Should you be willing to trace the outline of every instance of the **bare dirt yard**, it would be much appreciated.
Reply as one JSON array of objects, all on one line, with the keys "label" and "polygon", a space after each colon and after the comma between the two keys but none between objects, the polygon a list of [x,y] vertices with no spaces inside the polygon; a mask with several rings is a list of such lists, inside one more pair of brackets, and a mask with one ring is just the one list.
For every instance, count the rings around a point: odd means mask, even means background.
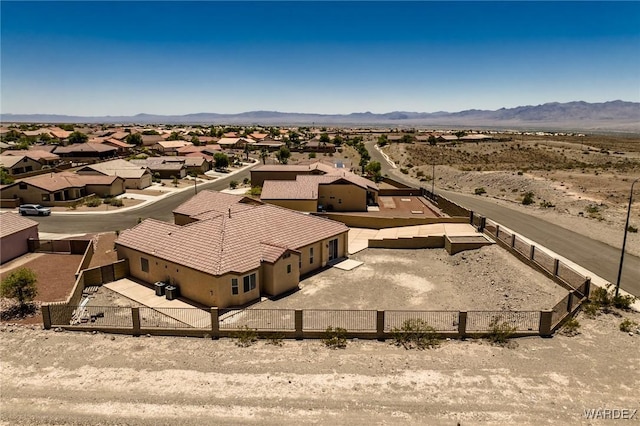
[{"label": "bare dirt yard", "polygon": [[[213,340],[193,338],[143,337],[67,332],[41,331],[39,327],[0,325],[0,380],[3,388],[0,403],[0,425],[106,425],[299,424],[303,423],[468,425],[607,424],[612,422],[586,420],[585,409],[640,409],[637,391],[640,387],[640,334],[629,335],[618,330],[622,317],[604,314],[592,320],[580,314],[581,334],[571,337],[558,334],[551,339],[522,338],[509,348],[492,345],[483,340],[445,341],[436,350],[406,350],[389,342],[351,340],[343,350],[330,350],[320,341],[286,341],[279,347],[262,340],[249,347],[238,347],[234,339]],[[626,313],[622,315],[640,323],[640,314]]]},{"label": "bare dirt yard", "polygon": [[398,250],[394,249],[366,249],[349,257],[365,263],[350,271],[331,268],[300,281],[300,290],[286,297],[262,302],[251,306],[260,309],[360,309],[383,310],[446,310],[461,311],[502,310],[534,310],[552,309],[568,292],[540,273],[528,267],[502,248],[492,245],[451,256],[443,249]]},{"label": "bare dirt yard", "polygon": [[[621,246],[632,180],[640,176],[640,138],[608,136],[519,136],[509,136],[511,140],[430,145],[424,143],[406,144],[390,144],[383,149],[399,166],[397,173],[421,186],[430,186],[433,162],[435,164],[436,188],[471,194],[481,191],[483,197],[490,197],[498,202],[524,211],[613,246]],[[628,252],[640,257],[640,197],[637,184],[632,210],[627,245]],[[532,204],[526,205],[522,203],[526,193],[531,193]]]}]

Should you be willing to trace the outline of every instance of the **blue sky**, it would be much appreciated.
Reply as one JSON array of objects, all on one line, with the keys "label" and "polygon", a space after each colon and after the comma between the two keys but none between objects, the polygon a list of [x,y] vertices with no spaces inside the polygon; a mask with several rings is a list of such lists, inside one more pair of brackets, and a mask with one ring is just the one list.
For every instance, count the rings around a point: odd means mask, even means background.
[{"label": "blue sky", "polygon": [[412,111],[428,112],[487,109],[579,100],[598,102],[613,100],[640,101],[640,2],[187,2],[1,2],[0,106],[3,113],[50,113],[76,115],[184,114],[199,112],[233,113],[256,110],[325,113]]}]

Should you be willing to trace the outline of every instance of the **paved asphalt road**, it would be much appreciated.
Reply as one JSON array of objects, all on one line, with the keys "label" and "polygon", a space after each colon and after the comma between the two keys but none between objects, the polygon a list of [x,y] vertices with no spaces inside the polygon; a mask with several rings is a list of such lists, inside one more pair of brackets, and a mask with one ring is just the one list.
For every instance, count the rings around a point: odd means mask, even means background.
[{"label": "paved asphalt road", "polygon": [[[570,260],[612,283],[616,282],[621,251],[619,247],[613,247],[609,245],[563,228],[552,223],[497,204],[490,199],[436,189],[436,192],[469,209],[493,220],[528,238]],[[640,296],[640,258],[625,253],[621,284],[621,288],[636,296]],[[373,160],[380,161],[383,174],[387,173],[392,178],[402,181],[403,175],[390,167],[379,152],[373,146],[373,142],[368,142],[366,145]],[[622,234],[620,244],[622,246]]]},{"label": "paved asphalt road", "polygon": [[[191,190],[175,193],[149,205],[137,209],[124,211],[119,213],[99,214],[94,213],[82,214],[56,215],[55,213],[47,217],[30,217],[39,222],[39,231],[47,233],[59,233],[74,234],[103,232],[128,229],[136,225],[139,218],[153,218],[165,221],[173,222],[172,210],[193,196],[195,192]],[[220,190],[228,188],[231,180],[241,181],[246,177],[250,177],[250,170],[245,170],[239,173],[202,184],[198,184],[198,190],[209,189]]]}]

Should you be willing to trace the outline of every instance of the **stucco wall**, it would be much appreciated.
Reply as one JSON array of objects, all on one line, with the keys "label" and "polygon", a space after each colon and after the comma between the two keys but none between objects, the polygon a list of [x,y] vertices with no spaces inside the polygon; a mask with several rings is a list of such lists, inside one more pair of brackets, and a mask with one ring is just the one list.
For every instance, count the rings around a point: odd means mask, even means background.
[{"label": "stucco wall", "polygon": [[334,211],[367,211],[366,189],[357,186],[352,184],[332,184],[324,185],[318,185],[318,204],[323,206],[325,210]]},{"label": "stucco wall", "polygon": [[269,171],[251,170],[251,186],[263,186],[264,180],[295,180],[297,175],[309,174],[308,172],[290,171]]},{"label": "stucco wall", "polygon": [[328,212],[324,213],[314,213],[314,215],[325,217],[329,219],[341,222],[350,227],[374,229],[379,229],[402,226],[408,226],[441,223],[468,223],[470,219],[461,217],[425,218],[404,218],[388,217],[365,215],[351,215],[347,213],[333,213]]},{"label": "stucco wall", "polygon": [[119,178],[114,181],[111,185],[86,185],[86,189],[87,193],[93,193],[101,197],[112,196],[120,195],[125,192],[124,179]]},{"label": "stucco wall", "polygon": [[[260,275],[257,269],[246,274],[239,275],[229,274],[217,277],[165,260],[121,246],[117,244],[118,259],[129,259],[129,269],[131,276],[151,284],[161,281],[178,286],[181,296],[207,306],[217,306],[222,308],[234,305],[243,305],[260,297]],[[242,278],[254,272],[256,273],[256,289],[244,293]],[[232,278],[238,278],[239,294],[233,296],[231,286]],[[147,259],[149,264],[149,272],[142,271],[141,258]]]},{"label": "stucco wall", "polygon": [[29,251],[28,242],[29,237],[38,240],[38,226],[34,224],[34,226],[4,237],[0,241],[0,263],[5,263],[26,253]]},{"label": "stucco wall", "polygon": [[[262,264],[262,280],[261,284],[263,293],[274,296],[281,294],[294,289],[298,286],[299,282],[300,272],[299,268],[300,254],[292,253],[287,257],[282,257],[273,264],[265,263]],[[290,264],[290,272],[287,271]]]}]

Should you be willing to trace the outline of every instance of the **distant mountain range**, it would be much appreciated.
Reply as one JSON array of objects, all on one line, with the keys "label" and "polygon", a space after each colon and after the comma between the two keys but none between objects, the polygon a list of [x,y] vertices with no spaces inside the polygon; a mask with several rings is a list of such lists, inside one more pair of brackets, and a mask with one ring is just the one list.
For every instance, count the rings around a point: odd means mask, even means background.
[{"label": "distant mountain range", "polygon": [[553,130],[640,132],[640,103],[615,100],[602,103],[573,102],[563,103],[550,103],[534,106],[521,106],[513,108],[502,108],[498,110],[468,110],[457,112],[437,112],[431,113],[396,111],[382,114],[375,114],[371,112],[340,114],[287,113],[274,111],[254,111],[235,114],[199,113],[180,115],[165,115],[139,114],[132,116],[77,116],[42,114],[0,114],[0,121],[4,123],[21,122],[48,123],[87,123],[184,124],[305,125],[368,126],[388,126],[397,127],[420,126],[467,128],[526,129]]}]

